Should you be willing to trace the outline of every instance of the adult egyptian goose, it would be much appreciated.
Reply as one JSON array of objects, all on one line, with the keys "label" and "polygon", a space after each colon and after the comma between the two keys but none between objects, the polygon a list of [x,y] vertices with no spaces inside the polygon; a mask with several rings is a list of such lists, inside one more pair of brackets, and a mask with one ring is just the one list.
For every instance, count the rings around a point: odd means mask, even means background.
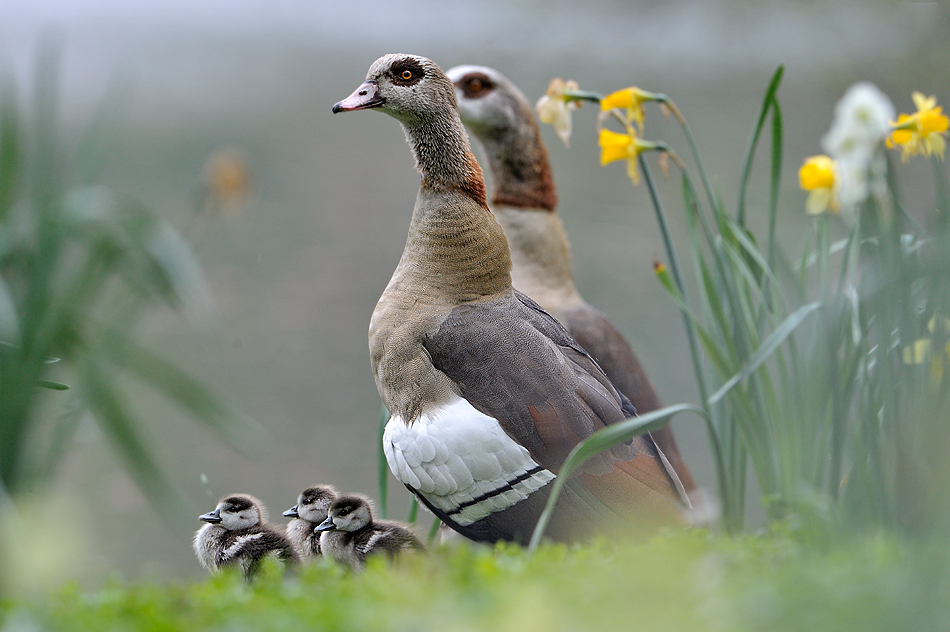
[{"label": "adult egyptian goose", "polygon": [[[491,208],[507,236],[511,253],[513,286],[536,301],[565,327],[571,335],[598,363],[618,390],[627,396],[640,414],[661,408],[660,400],[642,365],[628,343],[605,315],[591,306],[581,297],[573,282],[568,238],[557,210],[558,201],[546,150],[531,105],[520,90],[497,70],[481,66],[466,65],[453,67],[446,74],[454,83],[462,121],[482,143],[492,177],[493,190]],[[679,452],[671,428],[667,426],[651,433],[660,449],[670,461],[688,493],[695,491],[695,483]]]},{"label": "adult egyptian goose", "polygon": [[377,521],[373,519],[371,506],[367,498],[357,495],[346,495],[338,498],[331,504],[326,520],[316,527],[315,531],[320,534],[321,548],[326,556],[346,565],[355,571],[361,570],[369,556],[380,553],[385,553],[392,557],[401,552],[409,550],[423,550],[423,546],[408,526],[394,521]]},{"label": "adult egyptian goose", "polygon": [[194,550],[201,565],[208,570],[214,572],[224,567],[235,565],[241,568],[246,579],[250,580],[259,568],[263,558],[274,557],[290,565],[300,561],[291,543],[278,531],[266,525],[267,513],[262,503],[254,497],[244,494],[235,494],[221,498],[214,511],[202,515],[198,518],[207,523],[196,532],[193,543]]},{"label": "adult egyptian goose", "polygon": [[298,496],[297,505],[283,512],[283,516],[292,518],[285,528],[286,536],[302,559],[321,556],[320,541],[320,534],[313,529],[326,520],[329,507],[337,495],[334,489],[329,486],[315,486],[306,489]]},{"label": "adult egyptian goose", "polygon": [[[433,61],[415,55],[389,54],[376,61],[354,94],[332,107],[334,112],[377,108],[401,122],[422,178],[403,255],[372,316],[369,335],[371,358],[378,390],[391,415],[383,436],[384,451],[393,474],[446,524],[473,540],[527,542],[543,508],[551,482],[572,447],[598,429],[634,414],[633,406],[612,385],[596,363],[549,314],[511,285],[511,259],[505,234],[486,204],[484,180],[459,117],[453,84]],[[566,483],[547,533],[558,540],[578,540],[612,527],[626,532],[685,522],[679,477],[659,457],[652,439],[643,436],[592,459]]]}]

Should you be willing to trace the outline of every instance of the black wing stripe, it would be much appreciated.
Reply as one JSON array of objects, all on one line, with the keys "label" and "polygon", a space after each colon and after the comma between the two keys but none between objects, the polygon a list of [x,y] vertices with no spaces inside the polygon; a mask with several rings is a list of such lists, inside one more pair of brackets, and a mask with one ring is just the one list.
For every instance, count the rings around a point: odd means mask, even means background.
[{"label": "black wing stripe", "polygon": [[513,490],[515,485],[528,479],[545,469],[539,465],[529,470],[503,485],[483,494],[461,504],[445,515],[450,516],[456,515],[468,507],[473,506],[507,491]]}]

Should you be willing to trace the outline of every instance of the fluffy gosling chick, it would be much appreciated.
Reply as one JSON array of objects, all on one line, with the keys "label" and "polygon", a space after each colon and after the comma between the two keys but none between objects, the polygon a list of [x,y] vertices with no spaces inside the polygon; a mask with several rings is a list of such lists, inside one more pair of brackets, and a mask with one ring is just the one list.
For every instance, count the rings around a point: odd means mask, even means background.
[{"label": "fluffy gosling chick", "polygon": [[392,558],[399,552],[409,550],[423,550],[423,545],[406,525],[393,521],[374,521],[370,503],[366,498],[356,495],[339,496],[331,505],[326,520],[316,527],[316,531],[321,533],[321,549],[324,555],[344,564],[354,571],[359,571],[364,567],[366,558],[377,553],[386,553]]},{"label": "fluffy gosling chick", "polygon": [[334,489],[329,486],[316,486],[305,489],[298,497],[297,504],[283,513],[283,516],[293,518],[286,526],[286,536],[302,559],[321,556],[320,540],[321,534],[314,529],[327,519],[329,507],[337,495]]},{"label": "fluffy gosling chick", "polygon": [[251,580],[265,557],[275,557],[283,561],[285,565],[299,563],[299,558],[292,545],[281,533],[266,525],[267,513],[261,502],[252,496],[244,494],[235,494],[221,498],[214,511],[199,516],[199,520],[208,523],[196,532],[193,543],[194,550],[201,565],[212,572],[228,566],[236,565],[242,569],[246,580]]}]

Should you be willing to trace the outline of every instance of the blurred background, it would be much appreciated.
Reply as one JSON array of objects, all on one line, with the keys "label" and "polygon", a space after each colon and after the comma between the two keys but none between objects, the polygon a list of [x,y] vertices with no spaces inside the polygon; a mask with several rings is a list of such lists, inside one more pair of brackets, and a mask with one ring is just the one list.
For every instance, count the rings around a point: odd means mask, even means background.
[{"label": "blurred background", "polygon": [[[60,130],[67,147],[77,142],[102,98],[113,101],[118,134],[101,181],[144,202],[186,234],[209,278],[217,310],[213,326],[192,327],[170,310],[150,315],[138,330],[141,342],[199,379],[266,429],[266,437],[248,453],[238,452],[189,422],[185,414],[133,383],[134,405],[163,470],[193,507],[194,521],[162,515],[137,488],[91,420],[84,421],[45,501],[66,508],[82,561],[66,573],[90,582],[116,574],[130,578],[182,578],[202,575],[189,545],[198,520],[225,493],[244,491],[263,499],[276,523],[303,488],[318,482],[375,496],[379,401],[369,366],[366,336],[370,315],[400,256],[419,181],[398,123],[374,111],[333,116],[329,108],[357,88],[372,61],[386,52],[409,52],[431,57],[445,69],[464,62],[494,66],[536,100],[554,75],[577,80],[584,89],[608,92],[631,85],[671,95],[690,122],[720,195],[734,208],[741,162],[767,82],[779,63],[787,67],[779,94],[785,122],[784,180],[779,225],[783,243],[794,259],[810,226],[795,173],[805,157],[819,153],[838,97],[855,81],[871,80],[892,98],[898,111],[912,111],[912,89],[950,103],[950,19],[946,8],[927,2],[754,2],[743,0],[653,2],[503,0],[449,3],[434,0],[338,2],[271,0],[129,2],[121,0],[0,0],[0,75],[16,83],[18,99],[30,105],[37,46],[43,36],[62,42]],[[545,129],[563,216],[572,242],[576,283],[588,301],[610,315],[640,356],[666,404],[696,400],[680,316],[652,273],[651,261],[663,251],[645,187],[632,188],[622,165],[599,167],[593,107],[576,112],[571,150]],[[683,418],[673,423],[682,451],[698,482],[714,492],[706,435],[698,420]],[[909,208],[933,208],[931,169],[924,161],[900,171]],[[763,147],[750,192],[751,224],[764,223],[766,151]],[[687,152],[677,128],[649,109],[645,134]],[[661,184],[674,230],[682,237],[682,204],[677,180]],[[390,516],[403,518],[409,497],[398,489],[390,498]],[[46,397],[49,416],[57,415],[56,392]]]}]

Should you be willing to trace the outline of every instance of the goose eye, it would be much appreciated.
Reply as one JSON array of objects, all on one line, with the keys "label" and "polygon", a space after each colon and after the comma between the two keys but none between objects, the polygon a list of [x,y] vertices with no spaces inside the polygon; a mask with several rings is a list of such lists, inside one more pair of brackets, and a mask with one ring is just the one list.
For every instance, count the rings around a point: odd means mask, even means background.
[{"label": "goose eye", "polygon": [[407,81],[412,79],[413,75],[412,71],[408,70],[403,70],[400,75],[402,79]]},{"label": "goose eye", "polygon": [[469,83],[469,87],[470,91],[475,92],[480,91],[483,87],[482,81],[478,78],[472,78]]}]

